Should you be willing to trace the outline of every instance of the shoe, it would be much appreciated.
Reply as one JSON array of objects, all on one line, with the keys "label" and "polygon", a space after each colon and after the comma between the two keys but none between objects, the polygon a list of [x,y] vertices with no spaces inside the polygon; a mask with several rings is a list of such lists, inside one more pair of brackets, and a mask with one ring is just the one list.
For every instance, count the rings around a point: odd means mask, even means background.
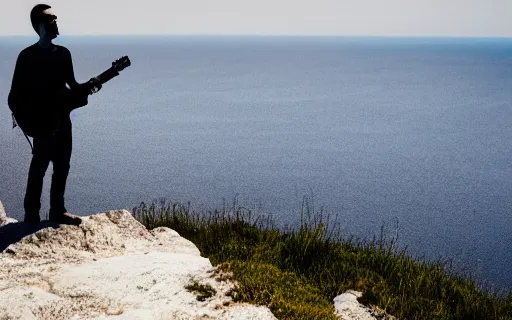
[{"label": "shoe", "polygon": [[60,224],[73,225],[77,226],[81,224],[82,220],[81,218],[74,216],[69,213],[65,212],[67,213],[56,214],[50,213],[49,216],[49,221],[54,222]]},{"label": "shoe", "polygon": [[39,214],[35,215],[36,214],[32,214],[28,215],[26,213],[23,222],[29,224],[37,224],[41,222]]}]

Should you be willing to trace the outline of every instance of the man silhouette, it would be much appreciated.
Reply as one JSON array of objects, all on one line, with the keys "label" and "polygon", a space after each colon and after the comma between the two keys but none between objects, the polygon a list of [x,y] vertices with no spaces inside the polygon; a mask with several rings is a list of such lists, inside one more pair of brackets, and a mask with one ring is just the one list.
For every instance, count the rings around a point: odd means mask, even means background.
[{"label": "man silhouette", "polygon": [[78,84],[75,79],[71,54],[67,48],[51,43],[59,34],[56,18],[49,5],[38,4],[31,11],[30,15],[32,26],[39,36],[39,41],[21,51],[16,62],[11,89],[8,99],[9,105],[18,123],[23,119],[31,119],[30,128],[33,139],[32,160],[30,166],[24,202],[25,215],[24,222],[29,223],[38,223],[40,219],[39,212],[41,205],[40,201],[44,177],[50,161],[53,163],[53,171],[50,194],[50,208],[49,219],[56,223],[79,225],[82,219],[73,216],[68,213],[64,203],[64,196],[72,149],[72,127],[70,117],[70,113],[74,108],[86,105],[88,94],[101,90],[101,83],[95,77],[83,84]]}]

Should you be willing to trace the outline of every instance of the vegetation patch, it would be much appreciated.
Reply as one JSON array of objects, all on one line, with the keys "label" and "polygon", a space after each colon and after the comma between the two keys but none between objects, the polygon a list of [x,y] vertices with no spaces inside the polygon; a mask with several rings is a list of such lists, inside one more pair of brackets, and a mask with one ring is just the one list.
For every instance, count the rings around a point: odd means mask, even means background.
[{"label": "vegetation patch", "polygon": [[192,284],[185,286],[185,290],[186,289],[190,292],[195,293],[196,295],[197,300],[202,302],[209,298],[213,297],[216,293],[216,290],[211,287],[211,285],[207,284],[206,285],[200,284],[196,281],[195,280]]},{"label": "vegetation patch", "polygon": [[284,272],[272,265],[268,264],[237,261],[222,264],[219,268],[225,271],[233,272],[237,286],[230,294],[234,301],[248,302],[254,304],[268,306],[274,315],[279,319],[315,319],[336,320],[333,305],[324,299],[319,289],[312,286],[292,272]]},{"label": "vegetation patch", "polygon": [[190,207],[161,201],[148,206],[144,203],[133,210],[134,216],[149,229],[162,226],[171,228],[196,245],[205,257],[226,272],[232,272],[237,285],[231,293],[234,300],[269,306],[278,319],[334,319],[333,297],[350,290],[362,291],[364,296],[358,300],[368,306],[376,306],[399,319],[431,320],[480,319],[512,320],[512,292],[498,292],[480,286],[468,275],[458,275],[448,262],[412,259],[406,251],[397,249],[395,239],[387,240],[382,237],[368,241],[345,240],[335,229],[329,227],[328,219],[320,213],[311,214],[307,212],[302,214],[302,223],[297,229],[283,230],[274,227],[272,219],[254,215],[251,211],[235,206],[230,210],[206,212],[193,212]]}]

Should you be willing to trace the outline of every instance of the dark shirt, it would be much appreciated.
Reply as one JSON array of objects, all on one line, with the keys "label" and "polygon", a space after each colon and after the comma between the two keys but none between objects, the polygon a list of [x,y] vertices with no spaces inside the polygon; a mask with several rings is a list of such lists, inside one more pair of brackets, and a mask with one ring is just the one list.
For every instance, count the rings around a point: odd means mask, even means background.
[{"label": "dark shirt", "polygon": [[12,111],[16,117],[17,113],[21,116],[28,114],[37,120],[38,129],[47,130],[54,129],[70,123],[69,115],[71,108],[69,97],[71,91],[80,90],[80,86],[75,79],[71,55],[68,49],[59,45],[52,45],[47,48],[43,48],[36,42],[20,52],[16,64],[8,100]]}]

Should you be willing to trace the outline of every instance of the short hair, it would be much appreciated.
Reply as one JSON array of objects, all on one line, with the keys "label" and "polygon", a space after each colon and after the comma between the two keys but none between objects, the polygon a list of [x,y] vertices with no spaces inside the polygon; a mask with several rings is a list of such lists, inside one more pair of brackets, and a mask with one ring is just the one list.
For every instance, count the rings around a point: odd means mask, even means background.
[{"label": "short hair", "polygon": [[46,4],[36,4],[31,11],[30,16],[31,22],[33,27],[35,31],[39,34],[38,25],[42,22],[43,12],[43,11],[51,8],[52,7]]}]

